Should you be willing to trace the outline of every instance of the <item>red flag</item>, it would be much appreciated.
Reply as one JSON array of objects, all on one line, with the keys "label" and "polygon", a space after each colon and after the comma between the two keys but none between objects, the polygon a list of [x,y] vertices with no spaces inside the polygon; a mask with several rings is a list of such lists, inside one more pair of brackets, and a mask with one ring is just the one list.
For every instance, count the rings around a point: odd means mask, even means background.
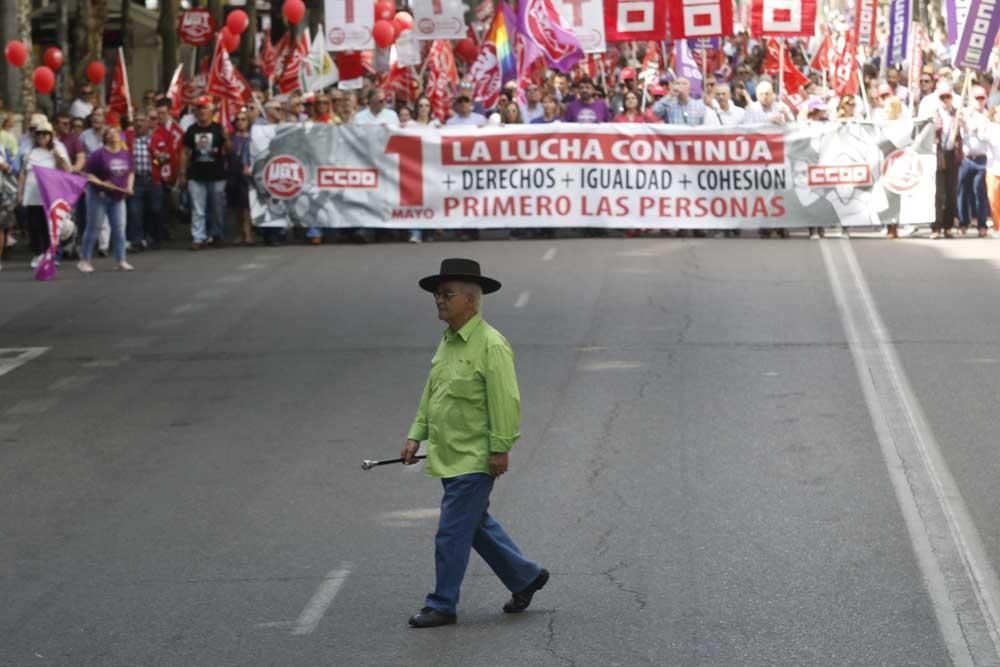
[{"label": "red flag", "polygon": [[862,46],[875,46],[876,40],[876,27],[878,3],[877,0],[856,0],[855,5],[855,24],[854,28],[858,44]]},{"label": "red flag", "polygon": [[210,65],[210,59],[206,56],[202,60],[199,72],[189,80],[182,85],[182,97],[183,105],[193,105],[195,100],[206,93],[209,75]]},{"label": "red flag", "polygon": [[751,9],[751,34],[758,36],[812,36],[815,29],[817,6],[816,0],[752,0]]},{"label": "red flag", "polygon": [[856,37],[853,30],[849,30],[842,50],[838,55],[831,83],[832,88],[837,95],[856,95],[859,89],[858,72],[858,63],[856,55]]},{"label": "red flag", "polygon": [[303,59],[309,53],[310,45],[308,36],[304,31],[293,47],[286,47],[284,57],[279,60],[280,71],[274,75],[278,80],[279,91],[285,95],[299,88],[299,71]]},{"label": "red flag", "polygon": [[[802,87],[809,83],[809,79],[793,64],[789,50],[784,49],[784,65],[782,87],[782,91],[792,95],[797,94]],[[780,60],[782,48],[776,39],[767,39],[767,52],[764,63],[765,72],[772,75],[777,75],[781,70]]]},{"label": "red flag", "polygon": [[824,37],[810,64],[811,69],[818,72],[826,71],[830,69],[831,61],[831,51],[834,51],[834,44],[831,35],[827,29],[824,29]]},{"label": "red flag", "polygon": [[178,65],[172,78],[166,94],[171,101],[171,113],[175,118],[179,118],[184,105],[184,94],[183,65]]},{"label": "red flag", "polygon": [[729,0],[701,0],[694,2],[687,0],[669,0],[668,10],[671,21],[671,39],[726,36],[733,34],[733,2]]},{"label": "red flag", "polygon": [[131,117],[131,103],[129,86],[126,68],[123,56],[123,50],[119,46],[118,53],[118,57],[109,94],[108,108],[117,112],[120,116]]},{"label": "red flag", "polygon": [[389,72],[382,77],[381,86],[386,95],[391,95],[395,101],[412,102],[416,100],[419,87],[417,82],[410,67],[399,66],[398,62],[393,62]]},{"label": "red flag", "polygon": [[277,51],[272,44],[270,39],[269,30],[264,32],[260,56],[262,71],[265,77],[269,79],[274,75],[277,58]]},{"label": "red flag", "polygon": [[433,114],[443,123],[451,114],[451,106],[453,97],[452,86],[458,79],[456,66],[450,42],[446,40],[434,40],[428,58],[427,69],[428,75],[425,93],[432,105]]},{"label": "red flag", "polygon": [[232,64],[221,37],[216,39],[216,45],[207,85],[207,92],[225,101],[232,102],[239,104],[250,100],[252,96],[250,86],[242,75]]},{"label": "red flag", "polygon": [[667,0],[606,0],[604,4],[606,37],[606,41],[661,40],[666,38],[667,26]]},{"label": "red flag", "polygon": [[361,52],[353,51],[340,51],[335,53],[335,60],[340,76],[341,81],[348,81],[360,78],[364,75],[364,69]]}]

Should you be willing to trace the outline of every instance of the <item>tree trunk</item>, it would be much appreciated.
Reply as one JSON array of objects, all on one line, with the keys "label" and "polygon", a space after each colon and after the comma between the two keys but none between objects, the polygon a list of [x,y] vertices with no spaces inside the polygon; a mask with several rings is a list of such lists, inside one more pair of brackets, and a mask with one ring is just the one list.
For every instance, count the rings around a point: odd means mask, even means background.
[{"label": "tree trunk", "polygon": [[208,0],[207,7],[215,23],[217,31],[221,29],[224,25],[224,20],[222,0]]},{"label": "tree trunk", "polygon": [[239,58],[242,72],[248,76],[251,72],[253,68],[253,61],[256,55],[257,15],[256,0],[248,0],[245,9],[249,20],[248,27],[243,34],[239,54]]},{"label": "tree trunk", "polygon": [[36,100],[32,74],[34,70],[34,60],[32,56],[31,25],[31,17],[32,4],[31,0],[17,0],[16,16],[18,37],[28,50],[28,60],[21,69],[22,74],[21,87],[21,97],[26,127],[28,117],[36,111]]},{"label": "tree trunk", "polygon": [[57,109],[66,110],[73,99],[72,92],[74,88],[73,73],[71,65],[72,59],[72,54],[70,49],[68,3],[64,2],[59,4],[57,11],[56,36],[58,47],[64,55],[64,63],[58,72],[55,105]]},{"label": "tree trunk", "polygon": [[311,37],[315,37],[319,24],[323,22],[324,6],[324,0],[307,0],[306,4],[307,8],[307,19]]},{"label": "tree trunk", "polygon": [[161,0],[158,27],[158,33],[161,41],[162,55],[161,90],[166,91],[178,63],[178,47],[177,24],[179,0]]},{"label": "tree trunk", "polygon": [[134,47],[134,37],[131,22],[131,8],[132,0],[121,0],[121,17],[122,45],[126,64],[132,65],[132,55]]},{"label": "tree trunk", "polygon": [[[86,69],[91,62],[98,61],[103,62],[103,37],[107,14],[107,0],[81,0],[79,4],[79,12],[72,28],[72,40],[75,45],[73,77],[76,82],[83,82],[86,78]],[[96,105],[102,107],[105,103],[103,81],[93,86],[98,93]]]}]

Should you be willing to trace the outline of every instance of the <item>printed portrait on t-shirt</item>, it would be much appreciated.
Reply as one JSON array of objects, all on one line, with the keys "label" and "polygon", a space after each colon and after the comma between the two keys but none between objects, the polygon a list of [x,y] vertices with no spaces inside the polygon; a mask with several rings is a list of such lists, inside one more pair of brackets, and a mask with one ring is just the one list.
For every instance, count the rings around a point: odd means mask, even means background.
[{"label": "printed portrait on t-shirt", "polygon": [[199,161],[212,161],[214,158],[214,136],[212,132],[195,132],[195,158]]}]

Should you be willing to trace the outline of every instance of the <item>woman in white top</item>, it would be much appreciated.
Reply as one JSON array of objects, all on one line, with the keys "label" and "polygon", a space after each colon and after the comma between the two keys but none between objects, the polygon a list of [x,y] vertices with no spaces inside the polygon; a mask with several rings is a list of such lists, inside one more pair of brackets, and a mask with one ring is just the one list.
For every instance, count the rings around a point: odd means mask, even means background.
[{"label": "woman in white top", "polygon": [[987,157],[986,170],[986,189],[994,225],[989,235],[995,238],[1000,237],[1000,106],[994,106],[987,114],[988,121],[984,122],[980,119],[961,117],[960,122],[967,125],[971,134],[980,141],[982,147],[986,152]]},{"label": "woman in white top", "polygon": [[64,171],[71,171],[69,158],[63,146],[55,143],[52,125],[46,120],[35,125],[33,137],[33,146],[23,160],[19,176],[17,202],[24,207],[32,253],[31,267],[35,268],[50,244],[50,236],[45,213],[38,188],[36,176],[34,171],[35,167],[55,168]]}]

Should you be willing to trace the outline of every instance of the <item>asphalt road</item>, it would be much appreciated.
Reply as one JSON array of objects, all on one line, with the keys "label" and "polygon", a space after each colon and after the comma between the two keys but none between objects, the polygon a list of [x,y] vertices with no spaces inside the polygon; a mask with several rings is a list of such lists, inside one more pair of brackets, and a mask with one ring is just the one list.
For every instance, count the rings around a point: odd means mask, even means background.
[{"label": "asphalt road", "polygon": [[[1000,425],[997,421],[1000,244],[988,241],[798,239],[585,239],[172,251],[137,255],[133,274],[114,273],[105,259],[89,277],[67,267],[52,284],[34,283],[23,261],[5,260],[0,287],[0,665],[208,665],[494,666],[513,665],[904,665],[997,664],[991,607],[1000,559]],[[441,332],[431,299],[415,285],[447,256],[474,256],[505,288],[485,301],[485,317],[507,336],[515,350],[523,403],[523,437],[492,497],[492,509],[527,554],[551,570],[552,578],[525,615],[500,613],[509,593],[474,555],[455,626],[417,632],[405,624],[433,583],[433,536],[441,486],[414,466],[360,471],[361,459],[397,456]],[[850,313],[878,313],[885,331],[861,317],[845,328]],[[856,260],[871,299],[847,269]]]}]

